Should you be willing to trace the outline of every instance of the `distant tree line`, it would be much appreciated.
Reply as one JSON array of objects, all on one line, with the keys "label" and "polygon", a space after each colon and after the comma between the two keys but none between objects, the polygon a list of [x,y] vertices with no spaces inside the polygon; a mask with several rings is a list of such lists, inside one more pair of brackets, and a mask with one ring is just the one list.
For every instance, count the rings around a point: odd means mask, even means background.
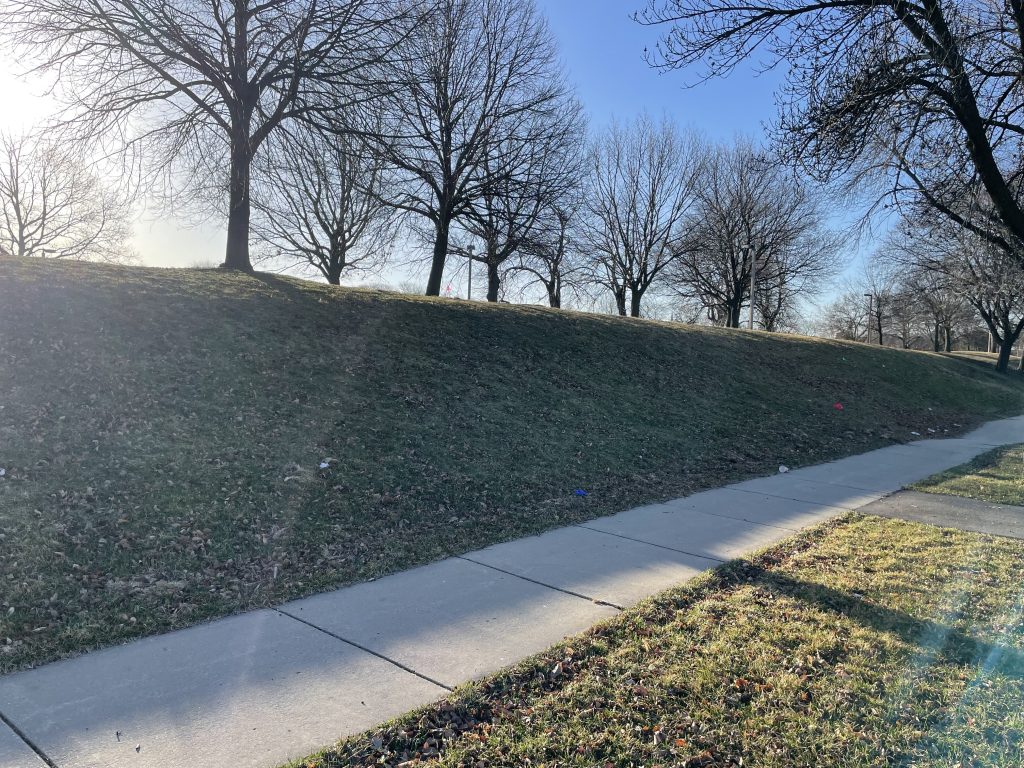
[{"label": "distant tree line", "polygon": [[[893,346],[949,352],[955,349],[972,348],[997,353],[996,370],[1008,371],[1012,354],[1024,331],[1024,268],[1005,250],[942,217],[933,216],[921,220],[901,220],[871,260],[863,280],[837,297],[825,310],[823,330],[831,336]],[[1024,359],[1017,368],[1024,370]]]}]

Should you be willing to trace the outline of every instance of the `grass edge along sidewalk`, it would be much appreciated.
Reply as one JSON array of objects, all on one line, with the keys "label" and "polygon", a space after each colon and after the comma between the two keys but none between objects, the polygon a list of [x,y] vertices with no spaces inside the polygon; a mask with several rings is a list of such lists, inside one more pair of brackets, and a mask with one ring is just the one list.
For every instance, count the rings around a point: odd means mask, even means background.
[{"label": "grass edge along sidewalk", "polygon": [[727,563],[508,670],[461,688],[445,699],[293,763],[293,767],[457,765],[484,768],[497,765],[568,766],[680,765],[686,768],[750,765],[773,767],[833,765],[1007,765],[1024,763],[1024,670],[1019,585],[1024,579],[1024,542],[851,513],[797,535],[752,557]]},{"label": "grass edge along sidewalk", "polygon": [[953,495],[1001,504],[1024,506],[1024,443],[999,447],[980,455],[969,462],[936,474],[910,486],[914,490],[927,493]]}]

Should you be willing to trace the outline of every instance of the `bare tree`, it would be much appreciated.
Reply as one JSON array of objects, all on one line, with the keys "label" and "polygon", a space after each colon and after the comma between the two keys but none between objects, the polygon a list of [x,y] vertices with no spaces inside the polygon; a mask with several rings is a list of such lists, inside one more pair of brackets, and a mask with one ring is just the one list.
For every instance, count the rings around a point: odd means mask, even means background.
[{"label": "bare tree", "polygon": [[704,160],[704,146],[695,135],[682,133],[666,119],[657,124],[644,114],[628,125],[613,124],[595,142],[591,151],[585,227],[586,245],[590,252],[592,280],[612,292],[620,315],[640,316],[643,296],[678,255],[684,221],[694,199],[695,188]]},{"label": "bare tree", "polygon": [[361,143],[348,136],[329,133],[310,127],[301,128],[271,140],[263,162],[256,167],[257,183],[255,232],[265,240],[267,256],[303,263],[315,269],[331,284],[338,285],[343,273],[371,271],[382,265],[394,242],[397,226],[395,209],[381,201],[383,169],[378,158],[365,154]]},{"label": "bare tree", "polygon": [[989,243],[978,243],[953,253],[945,268],[949,274],[953,275],[965,291],[969,301],[975,308],[989,330],[998,348],[996,371],[1007,372],[1013,348],[1024,330],[1024,269],[1018,261],[1012,258],[1003,250]]},{"label": "bare tree", "polygon": [[516,272],[523,264],[522,258],[512,264],[513,257],[522,256],[545,235],[543,229],[553,224],[548,215],[550,207],[560,205],[579,183],[583,164],[580,148],[584,140],[584,124],[581,107],[575,99],[567,98],[550,113],[525,115],[510,124],[494,128],[485,160],[479,171],[486,177],[479,196],[470,206],[460,227],[484,245],[468,256],[487,268],[487,301],[497,301],[503,274]]},{"label": "bare tree", "polygon": [[970,327],[968,304],[962,292],[957,290],[955,282],[942,273],[927,269],[918,268],[909,272],[906,281],[907,289],[915,294],[931,328],[932,336],[932,349],[936,352],[951,352],[958,336],[965,334]]},{"label": "bare tree", "polygon": [[890,241],[891,258],[901,260],[910,267],[928,270],[942,276],[945,283],[961,294],[983,320],[998,348],[997,371],[1006,372],[1013,348],[1024,331],[1024,268],[1019,260],[989,239],[983,238],[944,219],[933,216],[929,227],[923,227],[919,221],[904,221]]},{"label": "bare tree", "polygon": [[129,257],[127,242],[131,233],[128,204],[114,189],[104,183],[82,158],[66,148],[10,134],[0,134],[0,255],[120,261]]},{"label": "bare tree", "polygon": [[[790,75],[782,95],[779,135],[794,157],[826,179],[852,171],[859,175],[885,174],[897,205],[929,206],[996,245],[1024,264],[1024,252],[1006,241],[1024,242],[1024,217],[1019,182],[1024,154],[1024,127],[1020,107],[1021,60],[1024,56],[1024,10],[1020,2],[992,3],[979,0],[938,0],[878,2],[874,0],[757,0],[651,0],[640,20],[669,27],[652,61],[660,67],[675,68],[704,64],[704,76],[726,75],[741,61],[757,55],[766,67],[782,62]],[[992,202],[991,214],[1002,225],[997,229],[971,215],[959,191],[976,180]]]},{"label": "bare tree", "polygon": [[337,101],[340,94],[360,94],[370,71],[396,46],[399,17],[415,2],[398,11],[391,0],[276,0],[264,3],[232,0],[12,0],[0,9],[0,26],[11,41],[34,61],[34,73],[53,73],[68,105],[62,121],[68,136],[145,158],[145,167],[177,192],[208,192],[195,179],[213,176],[220,198],[227,197],[227,244],[224,267],[249,270],[250,176],[254,158],[269,137],[290,121],[318,119],[345,106]]},{"label": "bare tree", "polygon": [[671,270],[674,290],[700,299],[711,321],[729,327],[740,327],[742,307],[751,301],[752,271],[756,261],[756,291],[754,303],[762,328],[774,330],[795,311],[797,301],[815,292],[821,280],[833,271],[839,246],[838,237],[826,227],[827,211],[825,197],[772,162],[746,140],[731,146],[719,146],[706,161],[695,191],[695,200],[686,236],[679,247],[679,256]]},{"label": "bare tree", "polygon": [[552,201],[541,209],[539,225],[517,255],[519,259],[509,268],[512,274],[526,277],[526,285],[538,285],[543,289],[550,307],[561,308],[567,291],[576,292],[584,278],[584,264],[579,250],[580,240],[580,211],[582,204],[579,188],[565,190],[565,195]]},{"label": "bare tree", "polygon": [[851,341],[866,341],[869,333],[869,311],[867,301],[860,288],[851,286],[847,288],[825,307],[821,322],[820,333],[829,337]]},{"label": "bare tree", "polygon": [[393,79],[403,86],[385,98],[386,131],[367,131],[367,139],[396,171],[394,203],[399,209],[424,218],[431,226],[432,255],[426,293],[433,296],[440,293],[454,223],[466,216],[491,181],[486,163],[502,131],[514,124],[528,122],[530,116],[549,114],[562,102],[565,91],[552,35],[532,0],[438,0],[434,10],[403,47],[404,56],[394,69]]}]

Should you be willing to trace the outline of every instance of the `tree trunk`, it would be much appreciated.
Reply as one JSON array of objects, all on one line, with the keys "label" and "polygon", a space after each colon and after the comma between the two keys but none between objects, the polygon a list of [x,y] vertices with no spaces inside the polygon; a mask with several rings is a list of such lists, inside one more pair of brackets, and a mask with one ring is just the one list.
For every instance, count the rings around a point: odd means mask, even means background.
[{"label": "tree trunk", "polygon": [[630,317],[640,317],[640,310],[643,293],[634,289],[631,291],[630,304]]},{"label": "tree trunk", "polygon": [[953,334],[951,328],[947,326],[943,328],[944,338],[944,351],[948,353],[948,352],[952,352],[953,338]]},{"label": "tree trunk", "polygon": [[326,276],[328,283],[335,286],[340,285],[340,276],[343,268],[340,260],[336,259],[332,259],[328,267]]},{"label": "tree trunk", "polygon": [[876,314],[877,320],[878,343],[881,347],[884,345],[883,332],[882,319],[882,315],[880,312]]},{"label": "tree trunk", "polygon": [[552,281],[551,283],[546,284],[549,302],[549,306],[552,308],[561,308],[561,285],[556,281]]},{"label": "tree trunk", "polygon": [[450,221],[443,216],[436,224],[435,233],[435,241],[433,249],[431,268],[428,279],[425,295],[430,296],[439,296],[448,249],[449,241]]},{"label": "tree trunk", "polygon": [[999,344],[999,352],[996,365],[996,371],[1002,373],[1007,372],[1008,366],[1012,351],[1013,344],[1013,340],[1002,340]]},{"label": "tree trunk", "polygon": [[487,294],[486,298],[488,302],[497,302],[500,284],[500,278],[497,264],[489,262],[487,264]]},{"label": "tree trunk", "polygon": [[731,328],[740,328],[740,317],[742,309],[742,305],[738,303],[734,303],[727,306],[727,314],[726,327]]},{"label": "tree trunk", "polygon": [[627,313],[626,311],[625,290],[623,289],[614,291],[616,301],[617,309],[619,316],[625,317]]},{"label": "tree trunk", "polygon": [[933,338],[933,351],[937,353],[941,351],[940,342],[940,327],[938,322],[936,321],[934,325]]},{"label": "tree trunk", "polygon": [[229,208],[226,251],[223,268],[253,272],[249,254],[250,219],[251,214],[250,191],[250,172],[252,156],[249,144],[249,119],[241,118],[238,125],[233,127],[231,142],[229,180]]}]

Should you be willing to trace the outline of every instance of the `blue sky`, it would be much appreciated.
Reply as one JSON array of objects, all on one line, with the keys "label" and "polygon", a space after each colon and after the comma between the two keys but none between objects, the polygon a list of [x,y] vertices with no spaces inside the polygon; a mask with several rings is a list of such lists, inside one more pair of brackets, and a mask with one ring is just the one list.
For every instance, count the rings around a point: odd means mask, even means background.
[{"label": "blue sky", "polygon": [[739,69],[727,78],[700,83],[696,71],[656,71],[644,61],[644,48],[654,49],[662,28],[641,26],[631,19],[630,14],[639,8],[643,0],[538,0],[539,7],[549,18],[551,29],[558,40],[564,61],[595,126],[603,124],[612,117],[628,119],[644,109],[656,116],[665,111],[682,125],[692,125],[712,137],[727,140],[741,133],[757,137],[763,135],[762,124],[772,120],[776,112],[774,92],[781,79],[776,71],[758,75],[753,65]]}]

